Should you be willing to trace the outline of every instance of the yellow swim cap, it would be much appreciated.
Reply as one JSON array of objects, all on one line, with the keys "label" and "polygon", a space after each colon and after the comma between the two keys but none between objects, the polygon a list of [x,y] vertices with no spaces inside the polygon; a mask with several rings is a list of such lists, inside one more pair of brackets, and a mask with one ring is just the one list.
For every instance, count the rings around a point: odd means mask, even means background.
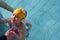
[{"label": "yellow swim cap", "polygon": [[13,14],[16,14],[19,18],[21,21],[24,17],[25,20],[27,13],[23,8],[19,8],[15,10],[14,9]]}]

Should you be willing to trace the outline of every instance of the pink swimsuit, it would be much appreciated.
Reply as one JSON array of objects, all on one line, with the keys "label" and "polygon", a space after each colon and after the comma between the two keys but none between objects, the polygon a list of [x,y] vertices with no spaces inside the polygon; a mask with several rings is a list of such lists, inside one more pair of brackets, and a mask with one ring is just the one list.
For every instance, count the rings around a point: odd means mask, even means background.
[{"label": "pink swimsuit", "polygon": [[[14,30],[16,34],[19,34],[18,29],[17,27],[15,30]],[[9,25],[11,29],[13,26],[12,24]]]}]

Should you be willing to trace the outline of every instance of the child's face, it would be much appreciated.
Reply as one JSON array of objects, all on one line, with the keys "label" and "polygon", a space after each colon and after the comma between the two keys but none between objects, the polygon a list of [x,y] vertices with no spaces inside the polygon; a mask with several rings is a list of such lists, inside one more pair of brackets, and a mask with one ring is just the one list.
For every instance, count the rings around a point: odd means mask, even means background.
[{"label": "child's face", "polygon": [[23,9],[20,13],[19,11],[13,13],[13,16],[18,16],[20,20],[21,21],[25,19],[27,15],[27,12],[24,10]]},{"label": "child's face", "polygon": [[20,20],[18,16],[14,14],[13,15],[13,22],[16,24],[20,23]]}]

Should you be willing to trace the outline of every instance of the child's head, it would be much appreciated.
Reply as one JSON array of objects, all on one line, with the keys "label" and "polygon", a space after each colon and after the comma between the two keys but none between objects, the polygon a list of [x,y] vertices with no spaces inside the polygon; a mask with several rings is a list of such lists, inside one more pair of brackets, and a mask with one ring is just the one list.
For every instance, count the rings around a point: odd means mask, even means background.
[{"label": "child's head", "polygon": [[14,9],[13,14],[18,16],[20,20],[21,20],[25,19],[27,15],[27,11],[22,8],[19,8],[15,10]]}]

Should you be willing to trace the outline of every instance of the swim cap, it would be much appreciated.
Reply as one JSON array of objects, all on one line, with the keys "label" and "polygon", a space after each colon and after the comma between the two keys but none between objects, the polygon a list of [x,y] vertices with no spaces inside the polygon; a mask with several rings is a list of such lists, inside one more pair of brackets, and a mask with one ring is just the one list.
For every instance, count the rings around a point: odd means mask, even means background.
[{"label": "swim cap", "polygon": [[23,9],[23,8],[19,8],[15,10],[14,9],[13,14],[16,14],[19,18],[20,20],[25,19],[27,14],[26,10]]}]

